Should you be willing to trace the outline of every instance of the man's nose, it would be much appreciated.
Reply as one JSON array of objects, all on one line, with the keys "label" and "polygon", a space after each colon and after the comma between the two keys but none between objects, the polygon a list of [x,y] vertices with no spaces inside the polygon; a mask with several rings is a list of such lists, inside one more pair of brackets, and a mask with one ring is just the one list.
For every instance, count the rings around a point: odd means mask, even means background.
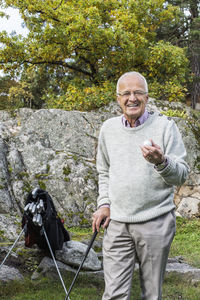
[{"label": "man's nose", "polygon": [[131,92],[129,98],[129,100],[133,101],[136,100],[136,96],[135,96],[134,92]]}]

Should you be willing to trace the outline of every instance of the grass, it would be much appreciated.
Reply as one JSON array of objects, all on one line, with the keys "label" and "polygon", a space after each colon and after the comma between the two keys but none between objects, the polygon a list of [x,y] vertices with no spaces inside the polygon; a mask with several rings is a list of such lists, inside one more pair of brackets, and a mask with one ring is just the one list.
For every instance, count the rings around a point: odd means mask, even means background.
[{"label": "grass", "polygon": [[[80,241],[84,239],[84,240],[87,239],[91,239],[93,232],[92,234],[92,230],[91,228],[87,228],[71,227],[73,228],[69,228],[68,230],[70,233],[72,240]],[[102,231],[97,235],[102,236],[103,234],[103,232]]]},{"label": "grass", "polygon": [[199,300],[200,290],[200,282],[192,283],[187,276],[182,276],[175,273],[168,274],[165,278],[163,286],[163,296],[162,300]]},{"label": "grass", "polygon": [[[0,289],[0,299],[3,300],[49,300],[64,300],[65,296],[64,290],[60,282],[60,281],[54,279],[48,278],[43,278],[38,281],[31,281],[30,279],[26,278],[24,283],[17,282],[13,282],[8,284],[4,284]],[[103,290],[103,280],[101,279],[93,278],[84,276],[80,276],[77,280],[75,285],[71,293],[70,298],[74,300],[90,299],[92,295],[92,300],[101,299],[101,294]],[[70,273],[67,279],[66,277],[64,280],[66,287],[69,287],[72,281],[73,277]]]},{"label": "grass", "polygon": [[178,217],[177,218],[176,222],[177,226],[177,231],[174,240],[172,244],[170,253],[170,257],[181,256],[183,257],[183,259],[193,266],[199,268],[200,268],[200,219],[191,219],[189,220]]},{"label": "grass", "polygon": [[[17,282],[13,282],[8,284],[4,284],[0,289],[0,300],[64,300],[65,294],[60,282],[54,279],[42,278],[41,280],[32,282],[30,279],[26,279],[24,283]],[[194,283],[188,282],[188,278],[175,274],[170,274],[166,276],[163,287],[163,300],[199,300],[200,290],[200,283]],[[100,300],[102,296],[104,288],[104,283],[102,279],[89,276],[80,276],[77,280],[73,289],[70,295],[70,300]],[[131,296],[131,300],[140,300],[140,292],[138,274],[136,271],[133,278],[133,283]],[[68,289],[72,281],[72,276],[70,274],[65,280],[65,284]]]},{"label": "grass", "polygon": [[[31,281],[29,277],[26,277],[24,282],[13,282],[0,285],[0,300],[64,300],[65,294],[62,286],[59,280],[48,278],[42,278],[36,281]],[[198,219],[186,220],[181,218],[177,218],[177,232],[170,251],[170,257],[178,256],[182,256],[184,260],[195,266],[200,268],[200,220]],[[166,274],[163,286],[163,296],[162,300],[200,300],[200,282],[194,282],[186,275],[180,275],[176,273]],[[70,298],[72,300],[100,300],[102,296],[104,288],[104,284],[103,279],[94,276],[80,275],[79,276],[71,293]],[[70,228],[69,230],[72,234],[72,239],[75,240],[90,239],[92,234],[91,229]],[[131,300],[140,300],[140,292],[138,272],[134,272]],[[73,279],[73,274],[69,274],[63,278],[67,289],[68,289]],[[102,237],[103,231],[98,235],[97,239]]]}]

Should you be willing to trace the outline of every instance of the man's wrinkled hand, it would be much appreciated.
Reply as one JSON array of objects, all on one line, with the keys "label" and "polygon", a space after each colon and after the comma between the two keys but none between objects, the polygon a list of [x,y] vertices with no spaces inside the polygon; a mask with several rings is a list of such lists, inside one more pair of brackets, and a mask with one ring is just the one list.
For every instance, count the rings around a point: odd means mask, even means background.
[{"label": "man's wrinkled hand", "polygon": [[164,162],[165,158],[164,154],[160,146],[154,143],[153,140],[150,140],[152,144],[152,146],[145,146],[141,147],[142,153],[144,158],[149,162],[153,164],[157,165],[163,162]]},{"label": "man's wrinkled hand", "polygon": [[92,221],[93,219],[92,226],[93,231],[94,233],[96,229],[99,232],[100,227],[102,223],[103,221],[103,223],[102,227],[105,228],[108,226],[110,219],[110,208],[108,207],[101,207],[93,214]]}]

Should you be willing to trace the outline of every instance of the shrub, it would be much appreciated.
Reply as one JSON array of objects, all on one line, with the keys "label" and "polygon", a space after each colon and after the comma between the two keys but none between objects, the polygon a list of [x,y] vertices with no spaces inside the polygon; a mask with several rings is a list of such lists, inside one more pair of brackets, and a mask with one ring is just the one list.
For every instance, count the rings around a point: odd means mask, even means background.
[{"label": "shrub", "polygon": [[90,111],[101,107],[115,100],[115,84],[105,81],[101,86],[97,86],[93,85],[90,87],[80,87],[73,84],[69,84],[66,94],[56,98],[52,96],[48,101],[48,107],[53,108],[69,110]]}]

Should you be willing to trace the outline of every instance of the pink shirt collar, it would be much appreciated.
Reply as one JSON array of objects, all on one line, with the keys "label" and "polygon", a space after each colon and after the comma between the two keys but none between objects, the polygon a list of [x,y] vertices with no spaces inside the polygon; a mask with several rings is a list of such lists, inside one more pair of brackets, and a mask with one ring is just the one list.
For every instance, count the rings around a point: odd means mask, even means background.
[{"label": "pink shirt collar", "polygon": [[[149,114],[147,110],[145,110],[144,114],[137,119],[135,123],[135,127],[142,125],[148,118],[149,116]],[[126,116],[122,115],[122,124],[126,127],[130,128],[131,127],[129,122],[128,121],[125,117]]]}]

